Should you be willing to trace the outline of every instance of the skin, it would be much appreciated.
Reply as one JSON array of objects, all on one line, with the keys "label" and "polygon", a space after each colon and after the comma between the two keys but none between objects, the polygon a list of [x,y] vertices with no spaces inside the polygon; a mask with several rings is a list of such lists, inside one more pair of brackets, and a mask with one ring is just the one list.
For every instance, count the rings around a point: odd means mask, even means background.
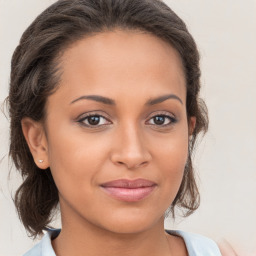
[{"label": "skin", "polygon": [[[188,255],[183,239],[164,233],[164,213],[174,200],[180,186],[188,153],[188,140],[195,124],[195,117],[191,118],[188,125],[186,109],[186,89],[184,75],[180,58],[177,52],[168,44],[155,36],[141,32],[116,30],[101,33],[81,39],[66,50],[61,59],[62,76],[58,90],[48,98],[46,109],[46,119],[44,123],[38,123],[28,118],[22,120],[23,131],[36,163],[42,170],[50,167],[59,192],[62,223],[62,230],[59,236],[52,242],[56,255],[88,255],[131,255],[136,256],[149,255]],[[115,199],[106,194],[99,186],[103,183],[118,179],[136,179],[138,178],[148,179],[158,184],[152,193],[138,202],[126,202]],[[98,95],[112,99],[116,105],[107,104],[82,97],[86,95]],[[84,116],[90,112],[102,116],[99,123],[93,126]],[[162,95],[175,95],[153,105],[144,105],[149,101]],[[163,116],[165,126],[156,122],[154,116]],[[44,159],[43,163],[39,163],[38,159]]]},{"label": "skin", "polygon": [[221,240],[218,244],[219,247],[221,252],[222,256],[238,256],[241,254],[238,254],[228,241],[227,241],[223,239],[224,240]]}]

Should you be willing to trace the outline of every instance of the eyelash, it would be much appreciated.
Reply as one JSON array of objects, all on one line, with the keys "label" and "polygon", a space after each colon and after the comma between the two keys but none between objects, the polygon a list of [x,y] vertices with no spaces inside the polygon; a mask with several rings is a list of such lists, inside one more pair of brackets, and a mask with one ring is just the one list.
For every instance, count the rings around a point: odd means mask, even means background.
[{"label": "eyelash", "polygon": [[[85,120],[88,120],[88,118],[93,117],[103,118],[109,122],[110,124],[111,122],[104,116],[96,113],[92,113],[84,116],[77,121],[79,123],[83,126],[87,127],[91,129],[96,129],[109,124],[93,125],[87,124],[86,125]],[[167,118],[168,120],[169,118],[169,123],[167,124],[158,125],[156,124],[150,124],[150,126],[157,126],[157,128],[163,128],[168,127],[174,125],[177,121],[178,120],[174,117],[168,114],[165,113],[167,112],[162,112],[164,113],[160,113],[151,117],[149,120],[153,119],[157,117],[164,117],[165,119],[164,124]]]},{"label": "eyelash", "polygon": [[177,121],[178,120],[174,117],[168,114],[167,115],[165,111],[164,113],[160,113],[151,117],[149,120],[149,121],[157,117],[163,117],[165,119],[164,124],[167,118],[168,120],[169,118],[169,122],[166,124],[156,125],[158,124],[151,124],[149,125],[156,126],[159,128],[163,128],[173,126]]},{"label": "eyelash", "polygon": [[107,118],[102,115],[94,113],[90,114],[84,116],[77,121],[82,125],[92,129],[94,129],[98,128],[102,126],[106,126],[108,124],[96,125],[85,124],[85,120],[86,120],[91,117],[96,117],[103,118],[107,120],[108,120]]}]

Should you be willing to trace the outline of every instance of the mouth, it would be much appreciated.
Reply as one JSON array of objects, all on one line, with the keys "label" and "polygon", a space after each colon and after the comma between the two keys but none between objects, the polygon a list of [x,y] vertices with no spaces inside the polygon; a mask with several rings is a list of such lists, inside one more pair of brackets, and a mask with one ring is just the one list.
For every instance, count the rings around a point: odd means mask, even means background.
[{"label": "mouth", "polygon": [[145,198],[151,194],[155,188],[156,188],[157,184],[151,181],[143,179],[130,180],[124,179],[119,179],[102,184],[101,187],[105,193],[114,198],[123,201],[130,202],[134,202],[139,201]]}]

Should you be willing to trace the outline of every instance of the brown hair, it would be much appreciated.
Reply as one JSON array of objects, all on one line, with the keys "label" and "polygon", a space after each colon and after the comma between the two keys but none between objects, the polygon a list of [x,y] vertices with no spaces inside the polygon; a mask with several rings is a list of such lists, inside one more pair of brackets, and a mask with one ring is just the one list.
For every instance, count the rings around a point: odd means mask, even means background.
[{"label": "brown hair", "polygon": [[166,41],[177,50],[182,60],[186,79],[187,93],[186,109],[188,118],[195,116],[197,121],[189,146],[189,155],[182,182],[176,197],[169,209],[174,214],[175,205],[183,209],[185,217],[199,207],[199,194],[194,175],[191,159],[191,155],[198,133],[207,130],[208,124],[207,110],[203,102],[199,99],[200,81],[199,54],[195,43],[182,20],[164,3],[160,0],[59,0],[41,13],[25,31],[12,57],[9,97],[9,112],[11,120],[10,137],[10,155],[23,178],[23,182],[15,194],[15,203],[19,216],[25,227],[34,237],[42,233],[42,229],[47,229],[53,215],[53,211],[58,204],[58,192],[49,168],[43,172],[35,164],[22,132],[21,123],[22,118],[29,117],[37,121],[44,121],[46,99],[57,87],[59,78],[58,71],[58,58],[65,49],[72,43],[86,36],[117,28],[142,31],[150,33]]}]

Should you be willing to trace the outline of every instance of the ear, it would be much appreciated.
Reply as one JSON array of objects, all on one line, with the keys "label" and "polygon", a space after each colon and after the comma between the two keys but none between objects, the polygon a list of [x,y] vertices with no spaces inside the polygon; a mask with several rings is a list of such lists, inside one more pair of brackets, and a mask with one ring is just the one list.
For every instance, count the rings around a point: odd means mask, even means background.
[{"label": "ear", "polygon": [[191,137],[193,133],[196,125],[196,118],[197,117],[193,116],[188,120],[189,137],[190,135]]},{"label": "ear", "polygon": [[23,133],[31,153],[34,159],[35,164],[41,169],[46,169],[49,167],[48,150],[48,145],[46,136],[44,128],[42,124],[42,123],[33,120],[33,119],[27,117],[22,119],[21,124]]}]

